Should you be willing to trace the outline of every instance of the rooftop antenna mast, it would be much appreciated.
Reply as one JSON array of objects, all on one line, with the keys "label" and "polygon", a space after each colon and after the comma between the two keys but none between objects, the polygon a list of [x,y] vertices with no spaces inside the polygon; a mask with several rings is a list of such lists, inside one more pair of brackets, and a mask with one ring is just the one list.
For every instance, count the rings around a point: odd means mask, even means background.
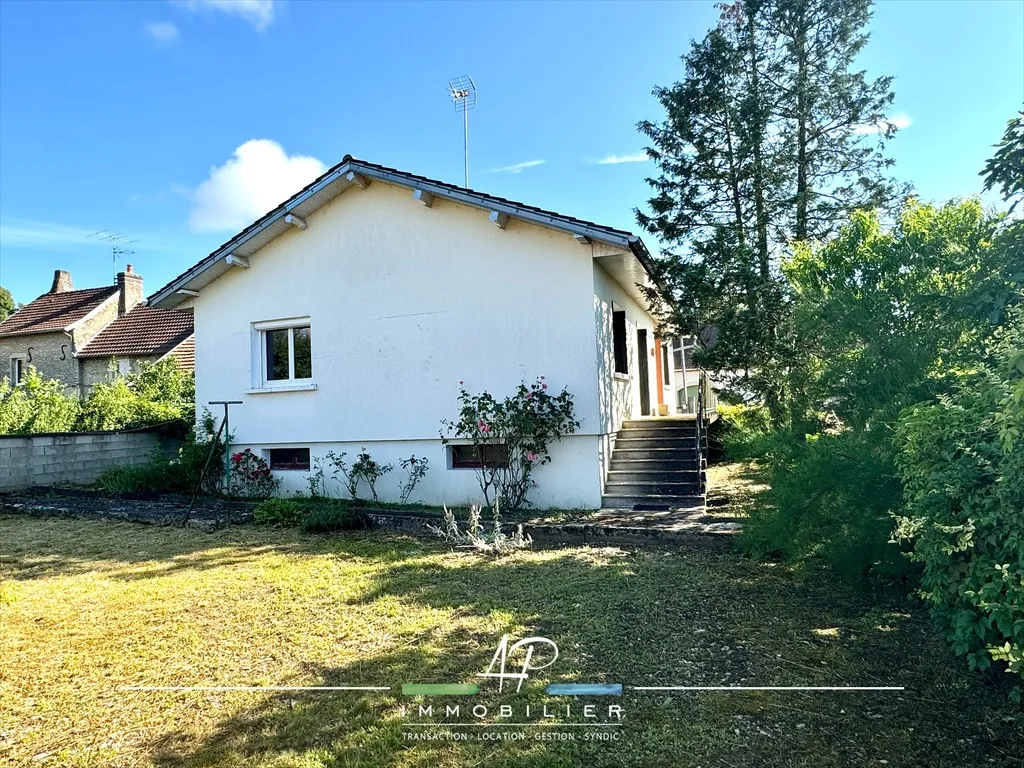
[{"label": "rooftop antenna mast", "polygon": [[464,117],[464,142],[465,164],[465,187],[469,187],[468,137],[468,111],[476,107],[477,101],[477,90],[472,78],[468,75],[453,78],[449,82],[449,92],[455,106],[456,112],[461,112]]},{"label": "rooftop antenna mast", "polygon": [[139,242],[139,238],[131,239],[126,235],[108,230],[102,230],[89,235],[85,239],[93,239],[110,243],[112,250],[112,267],[113,277],[116,281],[116,274],[117,270],[116,265],[118,258],[132,255],[136,252],[126,247],[134,243]]}]

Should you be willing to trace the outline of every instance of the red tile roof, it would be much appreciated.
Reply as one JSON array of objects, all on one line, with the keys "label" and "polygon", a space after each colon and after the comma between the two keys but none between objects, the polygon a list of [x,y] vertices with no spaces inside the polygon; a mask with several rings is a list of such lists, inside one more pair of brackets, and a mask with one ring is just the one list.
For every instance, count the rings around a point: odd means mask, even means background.
[{"label": "red tile roof", "polygon": [[195,338],[193,334],[172,351],[168,356],[176,359],[181,369],[191,371],[195,369]]},{"label": "red tile roof", "polygon": [[105,287],[44,294],[20,309],[0,324],[0,337],[27,334],[54,332],[62,330],[82,319],[108,299],[119,291],[115,285]]},{"label": "red tile roof", "polygon": [[192,312],[138,306],[111,323],[89,341],[76,355],[81,358],[119,356],[128,357],[166,355],[194,335]]}]

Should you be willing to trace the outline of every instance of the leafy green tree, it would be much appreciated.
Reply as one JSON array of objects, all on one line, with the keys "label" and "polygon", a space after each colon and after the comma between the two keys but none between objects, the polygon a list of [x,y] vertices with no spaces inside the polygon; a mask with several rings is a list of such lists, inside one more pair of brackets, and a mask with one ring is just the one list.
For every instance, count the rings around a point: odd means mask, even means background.
[{"label": "leafy green tree", "polygon": [[994,661],[1005,662],[1009,671],[1019,674],[1024,670],[1024,307],[1024,303],[1011,310],[1011,320],[994,334],[991,359],[978,367],[958,370],[956,389],[948,395],[910,408],[900,417],[896,440],[899,450],[897,463],[904,486],[905,511],[899,516],[896,537],[912,543],[911,559],[924,565],[921,594],[948,633],[955,652],[966,657],[972,668],[985,669]]},{"label": "leafy green tree", "polygon": [[989,190],[999,185],[1004,200],[1011,201],[1010,209],[1011,213],[1024,196],[1024,112],[1009,121],[1000,143],[995,146],[997,150],[994,156],[988,160],[984,169],[980,175],[985,177],[984,189]]},{"label": "leafy green tree", "polygon": [[73,429],[79,415],[80,408],[78,398],[64,394],[64,386],[60,381],[44,379],[35,366],[29,365],[22,383],[13,387],[7,377],[0,379],[0,434],[25,434],[69,431]]},{"label": "leafy green tree", "polygon": [[803,356],[791,322],[788,286],[777,268],[778,257],[795,242],[829,236],[855,209],[893,202],[901,190],[884,175],[889,164],[880,151],[897,127],[884,119],[892,100],[889,78],[870,81],[852,69],[853,60],[867,42],[863,30],[869,18],[869,0],[740,0],[722,7],[720,24],[683,57],[684,78],[673,86],[654,89],[666,115],[662,122],[643,121],[638,127],[652,142],[647,151],[658,168],[648,211],[637,211],[638,222],[666,246],[658,266],[658,281],[672,302],[659,321],[671,333],[699,333],[703,348],[697,358],[705,367],[734,373],[735,385],[760,395],[778,423],[786,417],[793,378],[802,376]]},{"label": "leafy green tree", "polygon": [[0,285],[0,322],[2,322],[16,310],[15,302],[9,289]]},{"label": "leafy green tree", "polygon": [[175,360],[169,358],[156,363],[144,364],[138,370],[95,386],[83,403],[78,428],[84,430],[111,430],[159,424],[176,420],[193,421],[195,413],[194,396],[194,375],[190,372],[181,370]]}]

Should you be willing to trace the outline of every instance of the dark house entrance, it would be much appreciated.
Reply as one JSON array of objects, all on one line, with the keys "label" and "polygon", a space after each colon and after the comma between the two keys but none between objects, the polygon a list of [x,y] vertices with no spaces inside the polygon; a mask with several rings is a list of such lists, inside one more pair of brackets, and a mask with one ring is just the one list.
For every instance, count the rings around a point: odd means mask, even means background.
[{"label": "dark house entrance", "polygon": [[640,390],[640,399],[641,415],[648,416],[651,412],[649,378],[649,359],[647,337],[648,329],[637,329],[637,336],[638,358],[638,379]]}]

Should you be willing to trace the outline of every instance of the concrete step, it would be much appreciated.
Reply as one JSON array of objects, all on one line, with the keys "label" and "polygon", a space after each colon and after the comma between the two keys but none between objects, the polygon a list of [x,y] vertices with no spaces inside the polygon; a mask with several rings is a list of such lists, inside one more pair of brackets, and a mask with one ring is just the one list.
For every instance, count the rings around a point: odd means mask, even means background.
[{"label": "concrete step", "polygon": [[695,428],[695,418],[662,418],[660,419],[650,419],[628,420],[623,421],[622,426],[623,429],[641,428],[661,428],[684,427]]},{"label": "concrete step", "polygon": [[694,437],[653,437],[637,438],[620,436],[616,438],[615,447],[616,451],[620,449],[669,448],[684,450],[693,450],[697,446]]},{"label": "concrete step", "polygon": [[621,460],[660,460],[695,461],[698,457],[696,450],[692,448],[688,450],[677,448],[651,447],[645,448],[641,447],[627,448],[617,447],[612,453],[612,461]]},{"label": "concrete step", "polygon": [[651,458],[647,452],[638,451],[639,456],[635,458],[624,458],[617,454],[613,454],[609,467],[609,471],[637,472],[678,472],[695,471],[699,465],[697,456],[675,455],[664,458]]},{"label": "concrete step", "polygon": [[605,494],[602,499],[602,508],[625,508],[630,509],[638,504],[651,505],[663,504],[672,508],[701,509],[705,508],[705,500],[703,496],[644,495],[640,496],[633,496],[609,494]]},{"label": "concrete step", "polygon": [[618,439],[629,438],[687,438],[691,440],[695,438],[696,433],[694,429],[680,428],[673,427],[657,429],[649,428],[632,428],[620,430],[617,434]]},{"label": "concrete step", "polygon": [[678,496],[695,496],[700,494],[700,487],[698,482],[650,482],[646,481],[624,482],[616,482],[610,481],[605,484],[604,490],[606,495],[612,495],[643,496],[648,494]]},{"label": "concrete step", "polygon": [[642,471],[616,470],[612,469],[608,472],[607,483],[697,483],[700,479],[700,474],[696,469],[667,471]]}]

